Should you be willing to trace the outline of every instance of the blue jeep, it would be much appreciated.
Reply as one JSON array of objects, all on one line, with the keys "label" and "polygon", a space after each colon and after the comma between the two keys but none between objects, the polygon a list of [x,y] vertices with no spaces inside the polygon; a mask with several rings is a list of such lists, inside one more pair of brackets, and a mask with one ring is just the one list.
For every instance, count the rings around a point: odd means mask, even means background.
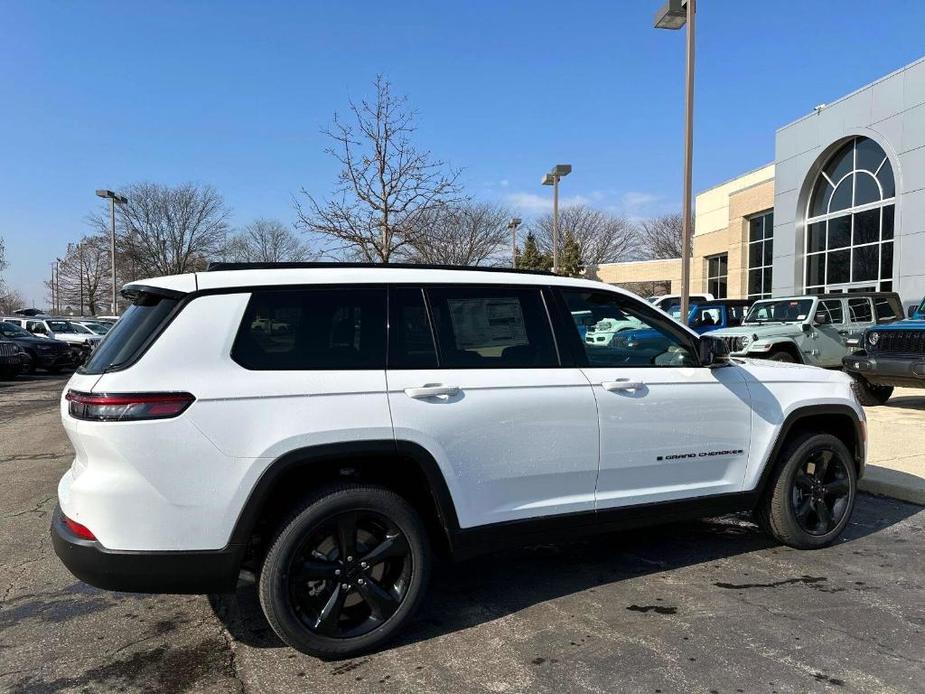
[{"label": "blue jeep", "polygon": [[[688,326],[697,333],[701,334],[724,328],[740,326],[752,301],[741,299],[720,299],[718,300],[707,300],[691,305],[688,316]],[[663,344],[667,339],[661,332],[647,328],[627,329],[617,333],[612,343],[614,347],[640,349],[651,348],[656,351],[665,349]],[[672,316],[678,321],[679,312],[675,312]]]},{"label": "blue jeep", "polygon": [[908,319],[884,325],[870,326],[861,336],[858,343],[859,351],[843,358],[844,369],[855,377],[857,396],[863,405],[883,405],[892,394],[895,386],[925,388],[925,299],[916,307],[910,307]]}]

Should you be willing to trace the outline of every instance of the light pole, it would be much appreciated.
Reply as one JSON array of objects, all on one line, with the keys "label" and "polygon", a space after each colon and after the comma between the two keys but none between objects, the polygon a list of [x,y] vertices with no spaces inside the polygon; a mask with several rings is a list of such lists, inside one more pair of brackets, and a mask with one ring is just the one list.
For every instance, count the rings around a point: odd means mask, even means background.
[{"label": "light pole", "polygon": [[55,267],[55,287],[54,291],[56,303],[55,308],[56,314],[60,315],[61,311],[60,282],[60,271],[59,267],[61,262],[61,258],[56,258]]},{"label": "light pole", "polygon": [[50,285],[51,297],[51,307],[52,313],[57,313],[56,307],[57,305],[56,288],[55,284],[56,280],[56,262],[50,263],[51,269],[51,281]]},{"label": "light pole", "polygon": [[512,237],[512,269],[516,267],[516,255],[517,251],[516,240],[516,233],[518,226],[522,223],[522,219],[514,217],[509,220],[508,227],[511,231]]},{"label": "light pole", "polygon": [[126,204],[127,198],[105,189],[99,189],[95,191],[97,196],[110,200],[111,224],[110,235],[111,249],[111,271],[112,293],[111,307],[113,316],[118,315],[117,308],[116,264],[115,255],[115,204]]},{"label": "light pole", "polygon": [[684,161],[684,177],[682,221],[681,315],[685,321],[689,310],[690,278],[692,187],[693,98],[695,53],[695,30],[696,0],[667,0],[655,17],[655,28],[677,30],[687,24],[686,47],[685,110]]},{"label": "light pole", "polygon": [[549,173],[545,174],[541,181],[542,185],[552,185],[554,193],[553,208],[552,244],[553,250],[553,272],[558,273],[558,190],[559,180],[563,177],[568,175],[572,170],[571,164],[558,164],[553,167]]}]

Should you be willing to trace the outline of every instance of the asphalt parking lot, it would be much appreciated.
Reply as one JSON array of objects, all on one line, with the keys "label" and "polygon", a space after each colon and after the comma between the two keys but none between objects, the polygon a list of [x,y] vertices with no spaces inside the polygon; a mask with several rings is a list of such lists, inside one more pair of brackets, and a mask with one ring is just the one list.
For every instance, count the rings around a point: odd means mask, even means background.
[{"label": "asphalt parking lot", "polygon": [[[536,547],[438,568],[427,604],[406,636],[387,651],[347,661],[323,663],[282,646],[261,616],[252,589],[227,596],[145,596],[102,592],[79,583],[56,561],[47,532],[57,479],[70,463],[70,448],[58,420],[57,402],[65,378],[35,377],[0,383],[0,518],[0,690],[7,692],[230,692],[310,691],[315,692],[615,692],[921,692],[925,672],[925,508],[879,497],[862,496],[844,541],[823,551],[799,552],[771,544],[746,518],[730,517],[579,541],[565,547]],[[906,414],[923,430],[925,412],[920,407]]]}]

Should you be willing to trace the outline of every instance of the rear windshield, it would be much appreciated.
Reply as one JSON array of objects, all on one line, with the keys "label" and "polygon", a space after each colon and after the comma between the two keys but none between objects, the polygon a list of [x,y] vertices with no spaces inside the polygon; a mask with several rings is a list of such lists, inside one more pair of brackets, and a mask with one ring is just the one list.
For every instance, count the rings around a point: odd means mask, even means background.
[{"label": "rear windshield", "polygon": [[80,373],[93,374],[100,374],[108,370],[118,369],[132,361],[141,351],[164,323],[176,305],[178,300],[150,294],[143,294],[127,309],[125,313],[115,324],[91,355],[87,363],[80,369]]}]

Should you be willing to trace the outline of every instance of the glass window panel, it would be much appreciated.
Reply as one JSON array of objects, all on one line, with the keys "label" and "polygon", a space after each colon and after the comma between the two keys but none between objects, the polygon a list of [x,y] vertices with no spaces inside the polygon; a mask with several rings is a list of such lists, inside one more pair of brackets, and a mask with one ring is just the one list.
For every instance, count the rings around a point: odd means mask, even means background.
[{"label": "glass window panel", "polygon": [[841,210],[850,208],[852,205],[852,192],[853,188],[852,183],[855,176],[852,175],[842,181],[835,190],[830,200],[828,212],[835,212]]},{"label": "glass window panel", "polygon": [[761,268],[756,270],[750,270],[748,274],[748,291],[749,295],[754,295],[762,293],[762,272]]},{"label": "glass window panel", "polygon": [[724,254],[719,257],[719,274],[725,277],[728,273],[728,254]]},{"label": "glass window panel", "polygon": [[749,220],[749,241],[757,241],[763,239],[764,235],[763,224],[763,217],[757,217]]},{"label": "glass window panel", "polygon": [[826,222],[818,222],[809,225],[808,232],[807,252],[813,252],[825,250],[826,246]]},{"label": "glass window panel", "polygon": [[881,244],[880,277],[880,278],[886,280],[891,280],[893,275],[893,243],[891,242]]},{"label": "glass window panel", "polygon": [[855,247],[853,256],[852,281],[856,282],[861,281],[876,280],[878,276],[879,252],[879,244]]},{"label": "glass window panel", "polygon": [[880,240],[879,235],[880,209],[875,209],[859,213],[854,214],[854,239],[853,243],[856,245],[876,242]]},{"label": "glass window panel", "polygon": [[810,206],[810,216],[815,217],[821,215],[826,214],[830,197],[833,189],[824,176],[820,174],[815,185]]},{"label": "glass window panel", "polygon": [[766,268],[763,273],[763,292],[766,294],[771,294],[772,268]]},{"label": "glass window panel", "polygon": [[825,281],[824,269],[825,267],[825,253],[811,255],[807,256],[806,265],[806,282],[807,286],[823,285]]},{"label": "glass window panel", "polygon": [[854,166],[853,156],[854,140],[851,140],[835,153],[824,168],[825,172],[836,185],[841,178],[853,170]]},{"label": "glass window panel", "polygon": [[877,143],[870,139],[862,137],[857,139],[856,150],[856,168],[873,172],[877,171],[886,156],[884,151]]},{"label": "glass window panel", "polygon": [[764,265],[769,266],[773,263],[773,238],[768,238],[764,244]]},{"label": "glass window panel", "polygon": [[855,192],[854,205],[857,206],[878,201],[882,198],[877,181],[873,176],[866,173],[858,172],[855,176]]},{"label": "glass window panel", "polygon": [[848,300],[848,307],[849,321],[854,322],[873,322],[873,315],[870,298],[852,298]]},{"label": "glass window panel", "polygon": [[880,284],[880,291],[888,292],[893,290],[892,281],[882,281]]},{"label": "glass window panel", "polygon": [[829,220],[828,225],[828,249],[845,247],[850,245],[851,241],[851,216],[849,215]]},{"label": "glass window panel", "polygon": [[892,239],[894,235],[894,219],[895,205],[889,205],[882,208],[883,212],[882,229],[882,240]]},{"label": "glass window panel", "polygon": [[773,212],[770,212],[765,215],[765,238],[773,238],[774,218]]},{"label": "glass window panel", "polygon": [[886,160],[877,176],[883,189],[883,198],[892,198],[895,194],[895,186],[892,168],[890,162]]},{"label": "glass window panel", "polygon": [[760,267],[763,263],[763,250],[764,242],[758,242],[749,244],[749,268]]},{"label": "glass window panel", "polygon": [[836,251],[828,253],[827,271],[827,277],[826,282],[829,284],[845,283],[850,282],[850,249],[840,251]]},{"label": "glass window panel", "polygon": [[820,309],[828,315],[830,323],[843,323],[843,318],[842,299],[831,299],[829,300],[824,300],[820,302]]},{"label": "glass window panel", "polygon": [[390,346],[389,353],[389,369],[431,369],[438,367],[432,332],[421,288],[397,287],[390,290],[389,325]]}]

